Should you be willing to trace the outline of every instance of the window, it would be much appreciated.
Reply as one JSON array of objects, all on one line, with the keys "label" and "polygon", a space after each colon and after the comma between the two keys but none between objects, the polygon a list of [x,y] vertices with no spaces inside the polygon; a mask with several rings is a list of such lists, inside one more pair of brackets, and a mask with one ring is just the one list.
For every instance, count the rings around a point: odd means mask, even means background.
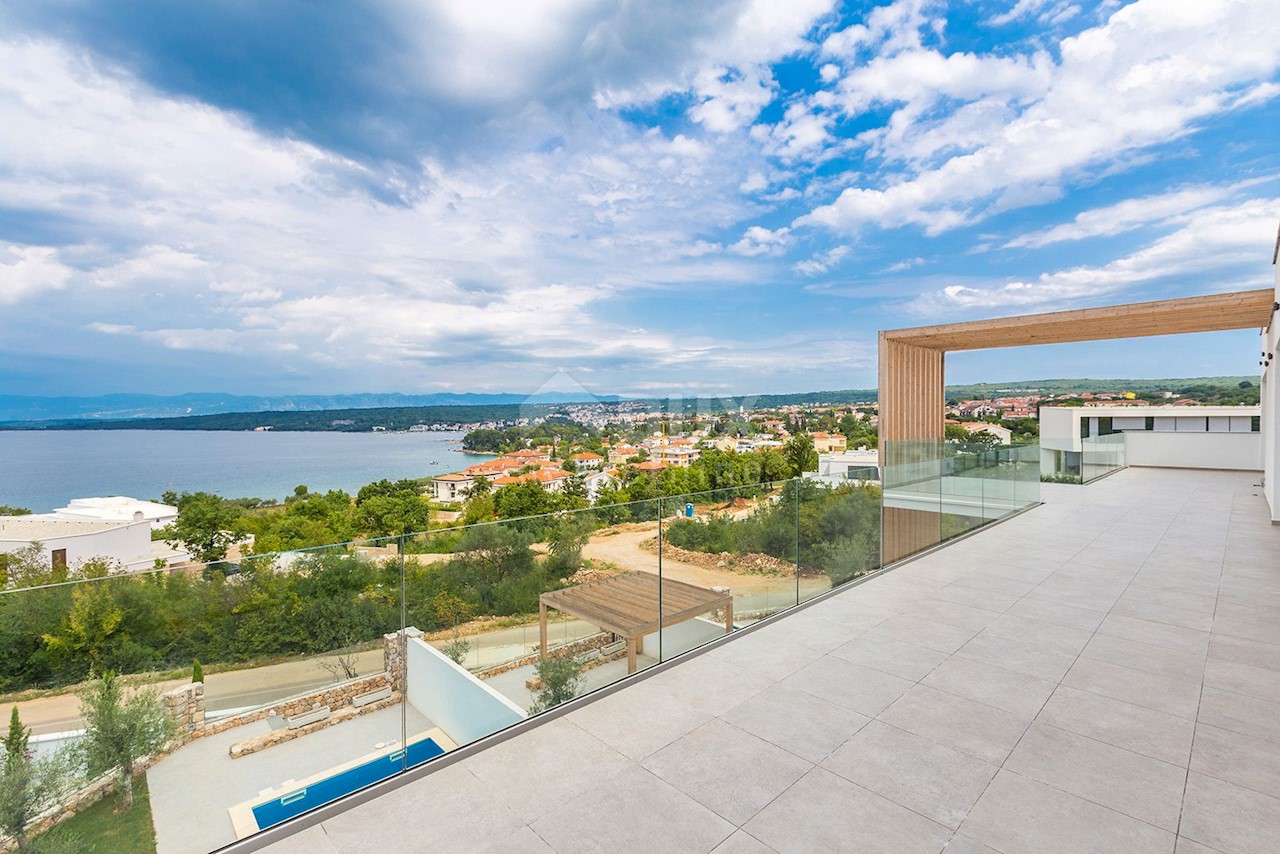
[{"label": "window", "polygon": [[1154,431],[1155,419],[1152,415],[1145,418],[1145,431]]},{"label": "window", "polygon": [[55,575],[65,574],[67,567],[67,549],[56,549],[51,552],[52,558],[52,569]]},{"label": "window", "polygon": [[1090,427],[1089,418],[1085,417],[1081,417],[1080,422],[1080,438],[1084,439],[1090,437],[1089,429]]},{"label": "window", "polygon": [[1251,432],[1260,432],[1260,423],[1261,419],[1260,416],[1252,416],[1251,421]]},{"label": "window", "polygon": [[1103,436],[1112,434],[1116,432],[1113,428],[1113,421],[1111,417],[1101,417],[1098,419],[1099,429],[1098,435]]}]

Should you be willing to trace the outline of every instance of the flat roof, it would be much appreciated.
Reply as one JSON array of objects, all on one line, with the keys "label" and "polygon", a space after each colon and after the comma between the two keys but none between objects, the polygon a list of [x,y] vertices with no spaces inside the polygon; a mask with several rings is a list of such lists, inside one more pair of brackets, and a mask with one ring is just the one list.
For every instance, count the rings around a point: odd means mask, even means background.
[{"label": "flat roof", "polygon": [[26,516],[0,516],[0,541],[18,541],[27,542],[53,537],[83,536],[104,532],[134,525],[149,524],[147,520],[134,521],[74,519],[67,519],[35,514]]},{"label": "flat roof", "polygon": [[1260,415],[1262,408],[1258,405],[1230,406],[1189,406],[1157,405],[1151,406],[1117,405],[1112,406],[1100,405],[1098,406],[1045,406],[1041,409],[1053,409],[1092,415],[1118,416],[1195,417],[1218,417],[1227,416],[1244,417]]}]

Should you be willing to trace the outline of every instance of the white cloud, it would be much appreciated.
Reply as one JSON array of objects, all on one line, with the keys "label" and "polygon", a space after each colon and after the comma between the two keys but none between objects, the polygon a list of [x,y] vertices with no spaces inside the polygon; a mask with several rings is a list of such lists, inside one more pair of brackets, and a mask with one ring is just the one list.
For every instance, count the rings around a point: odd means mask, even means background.
[{"label": "white cloud", "polygon": [[1117,235],[1150,225],[1164,223],[1177,218],[1180,222],[1187,215],[1199,209],[1229,197],[1245,187],[1256,185],[1267,179],[1257,179],[1228,185],[1196,185],[1156,195],[1127,199],[1110,206],[1088,210],[1079,214],[1071,221],[1036,232],[1023,235],[1007,242],[1004,248],[1038,248],[1060,242]]},{"label": "white cloud", "polygon": [[0,304],[15,303],[23,299],[49,291],[63,288],[73,273],[72,269],[59,261],[56,247],[9,245],[6,253],[16,260],[7,261],[0,255]]},{"label": "white cloud", "polygon": [[847,246],[837,246],[819,253],[811,258],[797,263],[793,268],[798,272],[807,276],[817,275],[826,272],[849,255],[852,250]]},{"label": "white cloud", "polygon": [[[1271,78],[1280,66],[1280,18],[1258,14],[1256,5],[1238,0],[1203,0],[1175,3],[1140,0],[1118,10],[1106,23],[1061,41],[1059,62],[1042,53],[1023,58],[949,54],[921,47],[918,29],[927,23],[919,3],[898,3],[897,27],[863,28],[828,38],[827,51],[849,64],[864,50],[876,51],[866,64],[854,63],[834,88],[813,104],[853,117],[876,105],[898,104],[887,126],[864,137],[889,166],[904,160],[905,172],[885,174],[884,186],[854,185],[796,222],[849,234],[871,224],[886,227],[915,224],[934,234],[979,220],[992,212],[1028,202],[1017,200],[1030,189],[1032,202],[1046,197],[1046,190],[1133,153],[1194,131],[1203,119],[1273,95]],[[967,106],[936,116],[934,108],[943,99],[959,100]]]},{"label": "white cloud", "polygon": [[1272,282],[1265,249],[1274,241],[1276,213],[1280,208],[1280,197],[1248,200],[1239,204],[1202,209],[1174,231],[1136,251],[1099,266],[1080,266],[1042,274],[1034,278],[989,285],[953,285],[920,295],[909,307],[918,314],[952,316],[958,311],[995,311],[1000,314],[1030,307],[1045,309],[1113,295],[1164,281],[1174,281],[1204,275],[1195,281],[1195,292],[1269,286]]},{"label": "white cloud", "polygon": [[731,251],[747,256],[778,255],[791,244],[790,229],[784,227],[776,230],[772,230],[759,226],[751,226],[746,229],[742,238],[730,247]]}]

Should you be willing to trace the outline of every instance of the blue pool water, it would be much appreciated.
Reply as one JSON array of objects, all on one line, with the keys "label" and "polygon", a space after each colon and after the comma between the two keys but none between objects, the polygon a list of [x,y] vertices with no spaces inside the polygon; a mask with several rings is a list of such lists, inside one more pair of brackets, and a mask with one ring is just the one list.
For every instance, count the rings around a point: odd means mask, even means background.
[{"label": "blue pool water", "polygon": [[362,788],[388,778],[406,767],[413,767],[445,752],[434,740],[427,738],[410,745],[406,751],[397,751],[346,770],[338,774],[252,808],[259,830],[268,828]]}]

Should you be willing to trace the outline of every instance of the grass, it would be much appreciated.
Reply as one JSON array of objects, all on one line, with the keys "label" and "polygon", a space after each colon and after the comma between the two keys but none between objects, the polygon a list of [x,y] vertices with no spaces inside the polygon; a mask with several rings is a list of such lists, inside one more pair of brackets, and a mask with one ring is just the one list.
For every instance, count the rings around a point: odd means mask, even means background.
[{"label": "grass", "polygon": [[129,811],[121,813],[115,811],[121,802],[119,793],[112,794],[32,841],[34,852],[77,852],[107,854],[154,854],[156,847],[146,774],[134,778],[134,805]]}]

